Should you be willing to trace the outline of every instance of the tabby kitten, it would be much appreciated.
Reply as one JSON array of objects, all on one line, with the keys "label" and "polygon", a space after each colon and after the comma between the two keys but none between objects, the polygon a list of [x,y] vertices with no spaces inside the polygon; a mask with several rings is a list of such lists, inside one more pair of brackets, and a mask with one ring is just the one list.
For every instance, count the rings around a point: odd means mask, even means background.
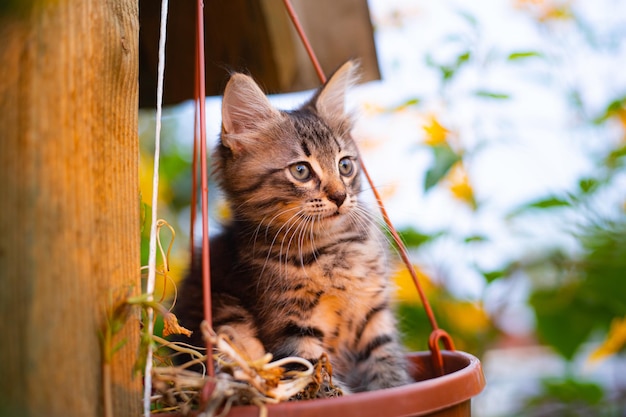
[{"label": "tabby kitten", "polygon": [[[345,91],[355,79],[356,66],[350,61],[341,67],[307,104],[294,111],[277,111],[251,78],[242,74],[234,74],[226,86],[222,108],[223,125],[221,139],[213,154],[217,178],[232,211],[232,219],[221,234],[210,240],[213,326],[218,333],[223,325],[237,331],[236,343],[253,359],[271,351],[275,358],[295,355],[314,361],[323,353],[329,354],[336,382],[349,391],[365,391],[397,386],[410,381],[391,310],[389,276],[385,241],[372,218],[359,200],[361,185],[358,151],[350,135],[351,121],[344,111]],[[181,324],[194,332],[192,343],[201,346],[199,326],[202,316],[201,266],[197,263],[180,288],[175,312]]]}]

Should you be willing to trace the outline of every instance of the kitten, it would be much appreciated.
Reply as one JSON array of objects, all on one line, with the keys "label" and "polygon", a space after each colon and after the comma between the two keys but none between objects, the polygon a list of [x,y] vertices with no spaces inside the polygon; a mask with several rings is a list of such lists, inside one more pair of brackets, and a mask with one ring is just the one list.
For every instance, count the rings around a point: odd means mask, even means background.
[{"label": "kitten", "polygon": [[[226,87],[222,107],[223,124],[221,138],[213,154],[217,178],[231,209],[232,219],[221,234],[210,240],[213,326],[218,333],[221,326],[230,326],[239,334],[235,342],[253,359],[269,351],[277,358],[296,355],[314,361],[324,353],[329,355],[336,381],[349,391],[365,391],[397,386],[410,382],[403,351],[400,346],[390,303],[389,268],[387,264],[386,243],[372,216],[359,201],[361,185],[358,151],[350,135],[351,121],[344,111],[346,89],[355,81],[356,65],[349,61],[341,67],[307,104],[294,111],[280,111],[274,108],[254,81],[244,74],[233,74]],[[196,264],[181,286],[175,311],[181,324],[194,332],[192,343],[202,347],[199,328],[202,317],[201,265]]]}]

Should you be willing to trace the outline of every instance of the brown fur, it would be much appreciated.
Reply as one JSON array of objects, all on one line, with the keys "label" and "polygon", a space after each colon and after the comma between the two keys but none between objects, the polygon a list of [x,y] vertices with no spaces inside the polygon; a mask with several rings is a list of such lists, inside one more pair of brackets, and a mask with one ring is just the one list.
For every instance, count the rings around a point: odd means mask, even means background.
[{"label": "brown fur", "polygon": [[[357,149],[350,135],[351,120],[344,112],[345,90],[354,80],[355,65],[350,62],[339,69],[311,100],[299,109],[289,112],[275,110],[250,76],[234,74],[226,87],[223,103],[223,129],[220,141],[213,154],[217,178],[233,213],[232,220],[222,233],[211,240],[212,297],[214,329],[229,325],[238,335],[235,341],[252,359],[268,351],[279,357],[295,355],[315,361],[323,353],[329,354],[336,378],[350,391],[372,390],[406,384],[409,379],[392,312],[389,308],[390,296],[386,244],[372,217],[359,200],[361,189]],[[176,313],[181,323],[197,334],[202,315],[200,266],[196,264],[180,289]]]}]

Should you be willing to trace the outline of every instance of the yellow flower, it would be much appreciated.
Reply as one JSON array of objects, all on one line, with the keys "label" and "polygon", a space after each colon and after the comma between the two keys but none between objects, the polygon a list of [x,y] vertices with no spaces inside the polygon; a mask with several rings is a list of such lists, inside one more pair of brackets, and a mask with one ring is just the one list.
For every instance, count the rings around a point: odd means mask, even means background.
[{"label": "yellow flower", "polygon": [[554,4],[543,8],[538,17],[539,21],[543,22],[551,20],[567,20],[573,17],[569,4],[560,5]]},{"label": "yellow flower", "polygon": [[[139,184],[142,201],[146,204],[150,206],[152,205],[153,177],[154,164],[152,156],[147,156],[142,153],[139,160]],[[172,198],[172,192],[167,181],[159,181],[159,202],[167,204]]]},{"label": "yellow flower", "polygon": [[623,132],[622,141],[626,143],[626,107],[620,107],[615,113],[614,117],[617,118],[621,126]]},{"label": "yellow flower", "polygon": [[622,127],[626,128],[626,107],[623,107],[616,111],[616,116],[619,120]]},{"label": "yellow flower", "polygon": [[476,202],[472,186],[471,186],[467,172],[462,162],[460,160],[452,167],[447,175],[448,186],[450,191],[455,198],[470,205],[474,210],[476,207]]},{"label": "yellow flower", "polygon": [[447,143],[448,136],[450,131],[443,126],[439,122],[435,116],[430,116],[429,123],[423,126],[426,133],[426,137],[424,142],[426,145],[433,146],[443,145]]},{"label": "yellow flower", "polygon": [[515,3],[515,7],[517,7],[519,8],[531,5],[538,5],[544,2],[542,1],[544,0],[516,0]]},{"label": "yellow flower", "polygon": [[570,19],[574,16],[571,10],[571,1],[555,0],[514,0],[514,7],[521,9],[525,9],[531,13],[540,22],[546,22],[552,20],[565,20]]},{"label": "yellow flower", "polygon": [[618,352],[626,347],[626,317],[622,318],[615,318],[612,323],[606,339],[601,346],[594,351],[589,358],[591,362],[599,361]]},{"label": "yellow flower", "polygon": [[[393,280],[396,286],[396,290],[395,299],[400,302],[414,303],[421,303],[418,293],[410,273],[404,264],[399,264],[393,277]],[[413,266],[417,275],[419,282],[427,297],[435,291],[435,286],[429,277],[421,271],[419,267]]]},{"label": "yellow flower", "polygon": [[486,329],[490,326],[490,320],[487,314],[480,304],[474,302],[455,300],[445,300],[447,301],[442,301],[441,310],[445,315],[449,317],[450,322],[454,324],[455,330],[461,332],[469,334],[473,334]]},{"label": "yellow flower", "polygon": [[382,113],[383,113],[387,110],[385,108],[377,104],[368,102],[364,102],[362,105],[362,110],[364,114],[370,115],[374,115]]}]

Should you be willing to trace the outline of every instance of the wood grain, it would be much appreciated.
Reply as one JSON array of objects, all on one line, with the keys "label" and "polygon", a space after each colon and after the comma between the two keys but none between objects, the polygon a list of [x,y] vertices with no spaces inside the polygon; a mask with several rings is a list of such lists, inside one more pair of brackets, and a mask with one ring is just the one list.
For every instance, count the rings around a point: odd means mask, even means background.
[{"label": "wood grain", "polygon": [[[3,9],[0,18],[0,186],[0,380],[0,415],[41,416],[102,416],[101,348],[98,335],[110,297],[139,287],[139,226],[137,113],[138,101],[138,0],[31,1]],[[114,411],[116,416],[140,415],[140,378],[130,378],[136,352],[138,323],[135,316],[119,336],[128,339],[126,347],[116,354],[112,368]]]}]

